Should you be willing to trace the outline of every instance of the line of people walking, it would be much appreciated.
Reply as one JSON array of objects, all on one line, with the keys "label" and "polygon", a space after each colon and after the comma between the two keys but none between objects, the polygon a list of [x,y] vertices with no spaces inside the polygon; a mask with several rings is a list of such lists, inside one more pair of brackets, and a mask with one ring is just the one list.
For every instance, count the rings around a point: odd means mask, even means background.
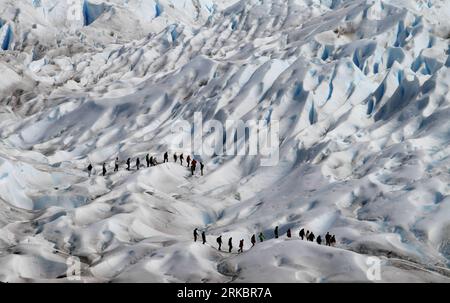
[{"label": "line of people walking", "polygon": [[[194,176],[198,163],[200,164],[200,168],[201,176],[205,175],[204,174],[204,162],[199,162],[188,155],[186,159],[187,164],[187,168],[189,168],[192,176]],[[146,166],[147,168],[155,166],[159,164],[156,156],[150,156],[150,154],[145,155]],[[183,153],[179,156],[175,153],[173,156],[174,161],[176,164],[179,158],[180,163],[183,167],[184,157]],[[114,172],[119,172],[120,162],[119,157],[116,157],[114,164]],[[126,163],[126,170],[130,172],[132,164],[132,159],[128,158],[125,163]],[[138,156],[135,161],[135,166],[136,170],[140,170],[142,166]],[[102,166],[102,176],[106,176],[107,172],[107,165],[105,161]],[[94,166],[90,163],[87,168],[88,176],[91,177]],[[165,152],[163,156],[163,163],[169,163],[169,153]]]},{"label": "line of people walking", "polygon": [[[321,235],[316,237],[313,232],[311,232],[302,228],[299,232],[299,237],[303,240],[312,242],[316,241],[320,246],[323,242]],[[325,246],[336,246],[336,237],[327,232],[325,236]],[[218,250],[221,251],[223,242],[221,235],[215,239],[218,245]],[[231,253],[233,248],[233,240],[231,236],[228,240],[228,252]],[[242,253],[244,245],[244,239],[239,240],[239,246],[238,253]],[[251,242],[253,248],[257,242],[256,239],[256,234],[252,234],[250,242]],[[197,242],[199,230],[196,227],[193,232],[194,238],[194,242]],[[263,232],[259,232],[258,238],[260,242],[264,242],[265,238]],[[201,233],[202,240],[202,244],[206,244],[206,234],[204,230]],[[274,237],[279,239],[279,229],[277,225],[274,230]],[[292,234],[291,229],[287,229],[286,234],[287,238],[292,238]]]}]

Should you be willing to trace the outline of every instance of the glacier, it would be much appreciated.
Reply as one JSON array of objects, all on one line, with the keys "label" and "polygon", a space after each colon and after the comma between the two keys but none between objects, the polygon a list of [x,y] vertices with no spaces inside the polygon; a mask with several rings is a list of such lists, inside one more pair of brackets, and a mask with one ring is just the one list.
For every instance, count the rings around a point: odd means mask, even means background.
[{"label": "glacier", "polygon": [[[69,282],[67,257],[79,258],[84,282],[368,282],[369,257],[377,257],[381,263],[381,279],[374,282],[450,282],[450,2],[443,0],[144,0],[94,0],[73,2],[50,0],[3,0],[0,5],[0,282]],[[191,176],[188,169],[172,162],[145,169],[112,173],[115,158],[142,157],[149,153],[160,158],[165,151],[188,154],[192,151],[172,148],[183,140],[170,129],[180,118],[192,122],[196,112],[202,112],[204,121],[249,120],[279,121],[279,164],[269,167],[261,166],[261,156],[239,155],[217,155],[201,157],[206,165],[205,176]],[[322,236],[327,232],[337,235],[338,245],[330,247],[300,240],[297,233],[302,227]],[[215,238],[245,239],[244,254],[217,251]],[[207,231],[207,245],[192,242],[193,228]],[[250,236],[263,231],[267,239],[251,249]],[[95,164],[94,175],[88,179],[86,168],[89,163]],[[209,143],[215,140],[212,132],[203,132],[203,139]],[[81,19],[68,18],[68,12],[81,12]],[[101,177],[101,164],[106,162],[109,173]],[[281,238],[272,237],[275,226],[279,226]],[[289,228],[293,233],[291,240],[284,235]]]}]

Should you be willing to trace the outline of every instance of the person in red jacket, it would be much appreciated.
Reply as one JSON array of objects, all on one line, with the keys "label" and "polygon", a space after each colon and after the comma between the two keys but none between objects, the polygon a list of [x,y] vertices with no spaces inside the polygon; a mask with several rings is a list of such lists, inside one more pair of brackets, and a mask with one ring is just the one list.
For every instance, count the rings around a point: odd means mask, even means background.
[{"label": "person in red jacket", "polygon": [[194,160],[192,160],[191,167],[191,172],[192,176],[193,176],[196,169],[197,162],[194,158]]}]

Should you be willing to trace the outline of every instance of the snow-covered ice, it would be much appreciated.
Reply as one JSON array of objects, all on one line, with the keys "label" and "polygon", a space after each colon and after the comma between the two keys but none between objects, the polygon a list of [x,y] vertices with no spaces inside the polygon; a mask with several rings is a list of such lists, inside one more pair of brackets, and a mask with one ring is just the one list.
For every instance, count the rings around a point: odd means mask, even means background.
[{"label": "snow-covered ice", "polygon": [[[0,0],[0,282],[67,282],[68,257],[80,258],[83,280],[95,282],[368,282],[369,257],[378,257],[381,263],[381,282],[450,282],[450,1],[444,0],[115,0],[108,1]],[[147,152],[160,158],[170,143],[180,143],[182,138],[171,133],[171,126],[180,119],[193,121],[195,111],[203,113],[203,120],[276,120],[280,122],[280,162],[274,166],[260,166],[260,156],[225,156],[203,157],[206,175],[191,177],[188,169],[172,162],[139,170],[112,172],[115,158],[144,158]],[[336,248],[300,240],[298,233],[301,228],[312,230],[316,235],[337,234]],[[218,252],[214,239],[223,234],[224,244],[233,236],[236,251],[239,239],[245,239],[244,254]],[[206,230],[208,246],[192,242],[192,230]],[[263,231],[267,240],[251,248],[250,236]],[[85,170],[89,162],[96,164],[94,175],[89,179]],[[101,163],[108,162],[108,176],[101,176]],[[273,239],[274,227],[279,226],[282,237]],[[214,140],[213,134],[204,132],[204,140]],[[170,149],[171,153],[191,153],[187,150]],[[285,233],[290,227],[294,236],[287,240]]]}]

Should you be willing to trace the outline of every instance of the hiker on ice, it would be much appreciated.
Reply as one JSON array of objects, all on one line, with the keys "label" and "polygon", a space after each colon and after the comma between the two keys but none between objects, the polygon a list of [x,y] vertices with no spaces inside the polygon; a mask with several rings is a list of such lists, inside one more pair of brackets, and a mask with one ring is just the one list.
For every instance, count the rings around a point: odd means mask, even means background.
[{"label": "hiker on ice", "polygon": [[242,253],[243,251],[244,241],[245,240],[241,239],[239,244],[239,248],[238,252]]},{"label": "hiker on ice", "polygon": [[219,236],[216,240],[218,244],[219,245],[218,250],[221,251],[222,241],[222,236]]},{"label": "hiker on ice", "polygon": [[330,242],[330,246],[335,246],[336,244],[336,239],[334,234],[332,237],[331,235]]},{"label": "hiker on ice", "polygon": [[127,170],[130,171],[131,167],[130,169],[131,163],[131,158],[128,158],[126,164],[127,162]]},{"label": "hiker on ice", "polygon": [[148,153],[146,156],[146,162],[147,168],[150,167],[151,161],[150,160],[150,156]]},{"label": "hiker on ice", "polygon": [[192,176],[193,176],[196,169],[197,162],[194,158],[194,160],[192,160],[191,167],[191,172]]},{"label": "hiker on ice", "polygon": [[312,242],[314,242],[315,236],[313,232],[312,231],[309,235],[308,240]]},{"label": "hiker on ice", "polygon": [[310,233],[308,229],[305,235],[305,238],[308,242],[309,238]]},{"label": "hiker on ice", "polygon": [[188,155],[186,159],[187,161],[187,167],[189,168],[191,160],[191,157]]},{"label": "hiker on ice", "polygon": [[174,159],[175,164],[176,163],[178,158],[177,154],[175,153],[174,153],[173,157]]},{"label": "hiker on ice", "polygon": [[258,235],[260,242],[263,242],[265,239],[264,235],[261,231],[259,235],[259,237]]},{"label": "hiker on ice", "polygon": [[149,159],[150,166],[154,166],[154,158],[152,155]]},{"label": "hiker on ice", "polygon": [[180,158],[180,162],[182,166],[183,164],[184,156],[182,153],[179,158]]},{"label": "hiker on ice", "polygon": [[138,171],[140,167],[140,161],[139,156],[136,160],[136,167]]},{"label": "hiker on ice", "polygon": [[106,167],[106,163],[103,163],[103,173],[102,171],[103,176],[105,176],[107,172]]},{"label": "hiker on ice", "polygon": [[115,161],[115,165],[114,172],[118,172],[119,170],[119,158],[117,157]]},{"label": "hiker on ice", "polygon": [[194,242],[198,241],[197,240],[198,234],[197,230],[199,229],[195,228],[193,233],[194,237]]},{"label": "hiker on ice", "polygon": [[287,237],[290,238],[291,238],[291,229],[288,229],[287,232]]},{"label": "hiker on ice", "polygon": [[254,233],[251,238],[252,248],[256,243],[256,236]]},{"label": "hiker on ice", "polygon": [[274,232],[275,238],[278,238],[279,237],[278,232],[278,226],[276,226]]},{"label": "hiker on ice", "polygon": [[319,235],[316,240],[316,241],[320,246],[322,242],[321,236]]},{"label": "hiker on ice", "polygon": [[299,233],[300,238],[303,240],[305,235],[305,233],[304,228],[302,228]]},{"label": "hiker on ice", "polygon": [[165,152],[164,157],[164,163],[169,162],[168,157],[168,152]]},{"label": "hiker on ice", "polygon": [[202,234],[202,239],[204,245],[206,242],[206,238],[205,231],[203,231]]},{"label": "hiker on ice", "polygon": [[331,236],[328,231],[325,236],[325,240],[326,246],[331,246],[330,242]]},{"label": "hiker on ice", "polygon": [[233,252],[232,251],[233,246],[232,245],[232,238],[231,236],[228,242],[229,249],[229,253]]},{"label": "hiker on ice", "polygon": [[204,174],[203,171],[204,173],[204,166],[203,162],[200,162],[201,176],[205,175]]},{"label": "hiker on ice", "polygon": [[88,172],[88,176],[91,177],[92,170],[93,168],[92,164],[89,164],[87,168]]}]

